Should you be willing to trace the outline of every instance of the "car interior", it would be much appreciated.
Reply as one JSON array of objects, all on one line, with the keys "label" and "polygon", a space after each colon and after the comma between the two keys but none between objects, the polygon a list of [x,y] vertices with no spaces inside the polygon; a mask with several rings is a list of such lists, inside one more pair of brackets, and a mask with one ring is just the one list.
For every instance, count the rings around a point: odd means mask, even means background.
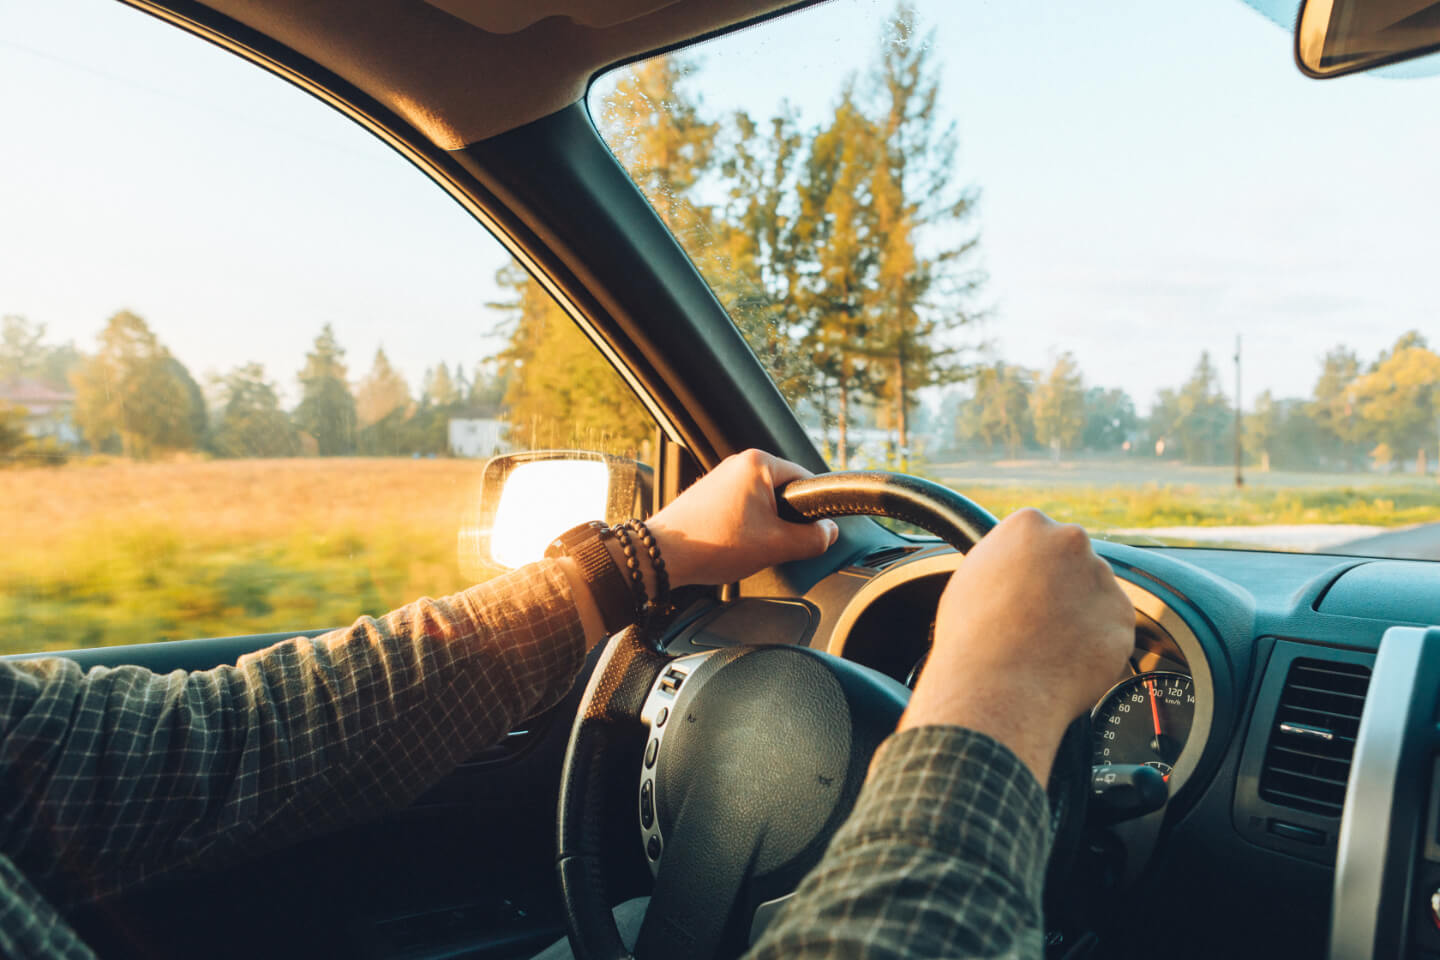
[{"label": "car interior", "polygon": [[[524,958],[569,934],[579,957],[626,957],[609,909],[636,896],[653,898],[636,956],[736,956],[752,943],[818,857],[859,791],[870,753],[893,728],[929,648],[939,594],[969,548],[997,522],[983,500],[904,473],[830,472],[826,461],[700,272],[601,136],[584,98],[595,77],[618,64],[742,30],[813,4],[783,0],[231,0],[122,0],[292,83],[382,139],[500,240],[616,369],[657,424],[653,468],[577,451],[524,458],[605,462],[609,509],[621,516],[660,507],[726,456],[752,447],[774,452],[822,475],[783,491],[781,509],[794,519],[837,518],[841,537],[829,552],[714,591],[690,590],[672,615],[597,648],[566,699],[475,756],[404,811],[215,871],[164,877],[77,914],[76,929],[101,957]],[[1440,571],[1423,560],[1093,542],[1135,607],[1135,645],[1128,671],[1071,731],[1049,787],[1056,846],[1044,896],[1050,957],[1440,957],[1440,627]],[[293,635],[288,632],[63,651],[83,666],[134,664],[158,671],[209,669]],[[707,710],[743,737],[668,737],[665,717]],[[507,482],[525,460],[500,457],[487,470],[484,528],[498,527]],[[1344,55],[1341,73],[1397,59],[1393,48]],[[692,939],[669,938],[665,917],[687,915]]]}]

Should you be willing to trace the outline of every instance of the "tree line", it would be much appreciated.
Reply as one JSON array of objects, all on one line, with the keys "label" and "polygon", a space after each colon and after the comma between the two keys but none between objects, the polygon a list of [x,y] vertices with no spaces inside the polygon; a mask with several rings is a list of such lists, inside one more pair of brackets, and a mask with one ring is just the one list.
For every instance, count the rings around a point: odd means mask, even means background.
[{"label": "tree line", "polygon": [[[941,417],[952,425],[948,439],[959,450],[1014,457],[1041,450],[1060,456],[1080,451],[1161,456],[1199,465],[1232,462],[1237,425],[1235,399],[1223,390],[1218,369],[1208,353],[1202,353],[1188,378],[1177,387],[1161,389],[1144,415],[1124,389],[1088,385],[1073,356],[1066,353],[1049,370],[1037,371],[998,360],[978,367],[966,390],[954,392],[941,403]],[[1374,466],[1385,470],[1413,460],[1423,473],[1431,455],[1440,453],[1440,357],[1418,331],[1409,331],[1367,363],[1343,344],[1326,351],[1309,397],[1278,397],[1266,389],[1239,421],[1244,459],[1256,467],[1296,470],[1353,470]]]},{"label": "tree line", "polygon": [[[375,354],[368,372],[352,384],[345,352],[328,323],[315,338],[298,374],[299,402],[285,410],[278,389],[258,363],[246,363],[210,379],[206,390],[140,316],[128,310],[113,314],[99,334],[94,352],[86,355],[70,344],[45,344],[44,327],[16,315],[0,321],[0,385],[28,379],[73,392],[72,418],[81,450],[143,458],[195,450],[222,457],[282,457],[303,455],[427,455],[448,453],[448,422],[454,417],[497,417],[503,403],[504,377],[491,365],[480,363],[468,375],[462,366],[439,363],[428,369],[415,393],[381,348]],[[28,410],[0,407],[0,454],[55,457],[67,452],[54,436],[38,440],[24,430]]]},{"label": "tree line", "polygon": [[[577,446],[615,451],[637,451],[650,436],[650,419],[628,388],[556,304],[513,264],[500,273],[511,299],[494,305],[510,317],[508,346],[467,373],[460,364],[439,363],[427,370],[416,392],[379,348],[367,373],[352,382],[342,346],[328,324],[317,334],[297,374],[299,403],[287,410],[260,363],[245,363],[201,386],[139,315],[124,310],[109,318],[91,354],[44,342],[44,327],[11,315],[0,321],[0,385],[30,379],[74,390],[73,420],[84,450],[145,458],[188,450],[229,457],[442,455],[448,453],[448,422],[454,418],[494,418],[508,423],[507,442],[519,447]],[[1100,454],[1158,456],[1198,465],[1229,463],[1233,457],[1236,423],[1234,398],[1225,392],[1213,358],[1203,352],[1185,382],[1159,391],[1143,415],[1125,389],[1088,384],[1073,355],[1063,354],[1045,371],[997,360],[977,365],[964,384],[941,400],[938,429],[953,452],[991,456]],[[1325,352],[1310,396],[1285,398],[1263,391],[1241,418],[1242,448],[1249,465],[1294,470],[1389,469],[1412,460],[1425,469],[1431,453],[1440,452],[1440,356],[1418,331],[1409,331],[1368,362],[1344,345]],[[63,459],[67,452],[52,437],[39,442],[25,431],[25,411],[0,406],[0,455]]]}]

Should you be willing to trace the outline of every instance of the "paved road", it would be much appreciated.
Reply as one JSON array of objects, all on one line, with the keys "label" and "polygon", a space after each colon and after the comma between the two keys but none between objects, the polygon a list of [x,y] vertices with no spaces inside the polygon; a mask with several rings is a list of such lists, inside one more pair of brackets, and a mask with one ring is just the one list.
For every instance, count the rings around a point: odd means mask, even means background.
[{"label": "paved road", "polygon": [[[938,461],[925,466],[929,474],[962,490],[975,485],[1062,487],[1073,485],[1098,487],[1133,486],[1148,484],[1228,489],[1233,487],[1233,467],[1215,466],[1191,466],[1176,462],[1136,456],[1124,459],[1077,459],[1056,462],[1047,458],[1000,460]],[[1305,489],[1360,486],[1365,488],[1412,487],[1418,482],[1414,474],[1291,472],[1275,470],[1270,472],[1246,471],[1246,489],[1288,488]]]},{"label": "paved road", "polygon": [[1369,556],[1378,556],[1414,559],[1440,560],[1440,523],[1429,523],[1348,541],[1329,548],[1331,552]]}]

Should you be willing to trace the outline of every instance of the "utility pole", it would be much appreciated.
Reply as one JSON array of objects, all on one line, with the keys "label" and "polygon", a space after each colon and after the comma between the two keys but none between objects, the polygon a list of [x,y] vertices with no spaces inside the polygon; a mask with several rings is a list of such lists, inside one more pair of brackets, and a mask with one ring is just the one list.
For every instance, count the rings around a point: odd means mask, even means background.
[{"label": "utility pole", "polygon": [[1236,382],[1235,389],[1235,423],[1234,434],[1235,474],[1234,481],[1236,489],[1242,489],[1244,485],[1243,468],[1243,425],[1241,379],[1241,335],[1237,333],[1234,358]]}]

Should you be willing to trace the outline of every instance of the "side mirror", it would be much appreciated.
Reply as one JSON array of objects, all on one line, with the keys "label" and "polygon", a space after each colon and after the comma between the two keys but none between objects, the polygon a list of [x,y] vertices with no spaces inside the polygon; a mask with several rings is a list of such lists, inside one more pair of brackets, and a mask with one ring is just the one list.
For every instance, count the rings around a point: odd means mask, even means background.
[{"label": "side mirror", "polygon": [[1316,78],[1326,78],[1365,70],[1425,55],[1440,49],[1440,3],[1435,0],[1305,0],[1297,20],[1295,49],[1297,62],[1303,73]]},{"label": "side mirror", "polygon": [[484,468],[477,524],[468,532],[474,539],[472,547],[475,556],[488,565],[511,569],[541,558],[548,544],[563,531],[589,520],[602,519],[611,524],[648,516],[652,505],[653,469],[635,461],[584,451],[549,451],[506,454],[490,459]]}]

